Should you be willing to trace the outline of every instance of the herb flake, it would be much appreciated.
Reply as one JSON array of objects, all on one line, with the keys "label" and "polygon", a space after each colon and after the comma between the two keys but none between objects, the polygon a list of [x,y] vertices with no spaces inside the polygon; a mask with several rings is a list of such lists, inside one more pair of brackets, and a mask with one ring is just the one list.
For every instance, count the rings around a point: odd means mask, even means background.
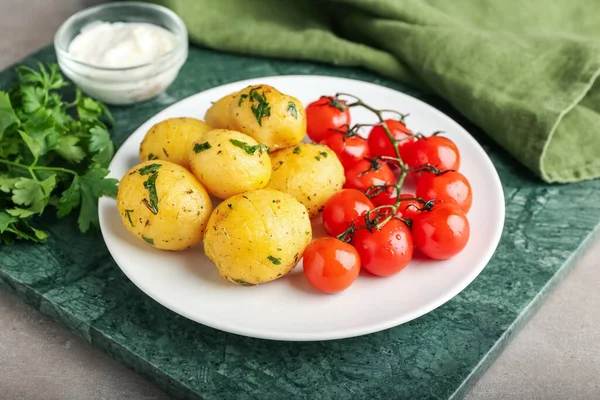
[{"label": "herb flake", "polygon": [[144,188],[148,190],[149,194],[149,202],[146,198],[142,202],[155,216],[158,212],[158,197],[156,187],[156,180],[158,176],[158,172],[153,172],[143,184]]},{"label": "herb flake", "polygon": [[294,154],[300,154],[301,152],[301,148],[298,146],[296,146],[293,151]]},{"label": "herb flake", "polygon": [[127,217],[130,224],[133,228],[135,226],[132,220],[131,215],[131,213],[135,210],[131,209],[126,209],[125,212],[126,217]]},{"label": "herb flake", "polygon": [[143,167],[139,170],[140,175],[144,175],[153,174],[157,172],[161,167],[163,165],[159,164],[150,164]]},{"label": "herb flake", "polygon": [[268,146],[265,145],[260,143],[256,145],[252,146],[244,142],[234,139],[230,139],[230,143],[231,143],[235,146],[240,148],[244,150],[247,154],[252,155],[258,150],[259,154],[260,155],[261,155],[263,151],[266,151],[268,155],[270,152]]},{"label": "herb flake", "polygon": [[249,97],[248,96],[247,94],[242,94],[240,97],[240,98],[238,102],[238,107],[242,105],[244,100]]},{"label": "herb flake", "polygon": [[290,113],[294,118],[298,119],[297,112],[296,104],[292,101],[291,101],[288,103],[287,112]]},{"label": "herb flake", "polygon": [[260,127],[262,127],[262,118],[270,116],[271,108],[265,97],[264,90],[262,94],[259,94],[258,89],[262,87],[260,86],[252,89],[249,93],[249,98],[251,102],[251,109]]},{"label": "herb flake", "polygon": [[280,265],[281,263],[281,258],[277,258],[273,256],[269,255],[268,258],[274,265]]},{"label": "herb flake", "polygon": [[321,158],[327,158],[328,154],[327,152],[323,151],[321,152],[320,152],[318,156],[315,156],[315,158],[318,162],[319,160],[320,162]]},{"label": "herb flake", "polygon": [[154,245],[154,240],[151,238],[146,237],[142,236],[142,239],[148,243],[152,245]]},{"label": "herb flake", "polygon": [[209,142],[205,142],[201,144],[199,143],[195,143],[193,149],[196,154],[209,149],[212,147]]}]

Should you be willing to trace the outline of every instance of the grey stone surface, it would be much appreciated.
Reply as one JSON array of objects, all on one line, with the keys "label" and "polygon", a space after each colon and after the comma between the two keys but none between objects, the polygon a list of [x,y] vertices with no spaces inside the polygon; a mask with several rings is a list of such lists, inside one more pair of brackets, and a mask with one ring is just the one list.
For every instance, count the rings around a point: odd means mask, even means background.
[{"label": "grey stone surface", "polygon": [[[600,283],[600,243],[597,243],[541,309],[488,371],[467,397],[469,400],[488,399],[600,399],[600,347],[597,343],[597,335],[600,331],[600,296],[597,289]],[[115,362],[56,323],[25,305],[11,295],[0,291],[0,399],[163,399],[168,398],[141,377]],[[100,2],[96,0],[0,0],[0,69],[51,41],[55,30],[64,19],[80,8]]]}]

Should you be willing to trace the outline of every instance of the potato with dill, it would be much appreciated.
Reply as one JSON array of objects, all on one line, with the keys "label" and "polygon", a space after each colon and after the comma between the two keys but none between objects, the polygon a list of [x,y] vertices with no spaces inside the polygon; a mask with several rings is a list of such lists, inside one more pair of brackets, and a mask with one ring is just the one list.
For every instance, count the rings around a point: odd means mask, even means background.
[{"label": "potato with dill", "polygon": [[139,156],[141,162],[145,161],[158,159],[173,162],[185,168],[189,168],[189,162],[188,158],[190,146],[196,141],[201,139],[204,134],[212,129],[209,125],[200,120],[193,118],[170,118],[156,124],[149,129],[140,145]]},{"label": "potato with dill", "polygon": [[272,155],[271,161],[273,169],[268,187],[282,191],[290,194],[300,202],[305,205],[309,212],[311,218],[317,216],[329,198],[341,189],[345,181],[344,169],[336,154],[325,145],[301,143],[295,146],[278,151]]},{"label": "potato with dill", "polygon": [[234,131],[222,129],[209,131],[201,140],[190,147],[189,157],[191,171],[206,188],[209,193],[222,199],[251,190],[263,188],[268,184],[271,174],[271,164],[269,154],[269,148],[263,144],[259,143],[250,136]]},{"label": "potato with dill", "polygon": [[311,224],[305,207],[291,196],[273,189],[259,189],[234,196],[222,202],[213,212],[209,219],[204,242],[205,253],[217,267],[221,275],[230,281],[239,285],[254,285],[274,280],[288,273],[298,262],[312,238]]},{"label": "potato with dill", "polygon": [[152,160],[141,163],[129,170],[120,181],[117,196],[117,208],[124,225],[133,235],[156,248],[166,250],[181,250],[194,245],[202,240],[206,225],[212,209],[212,205],[208,194],[204,188],[190,172],[181,166],[167,161],[157,160]]},{"label": "potato with dill", "polygon": [[[265,144],[272,150],[288,147],[300,143],[306,132],[306,116],[304,107],[298,99],[281,93],[269,85],[254,85],[246,88],[235,94],[229,102],[229,127],[252,137],[261,143]],[[214,108],[222,108],[224,103],[219,101],[207,112],[207,116],[215,113]]]}]

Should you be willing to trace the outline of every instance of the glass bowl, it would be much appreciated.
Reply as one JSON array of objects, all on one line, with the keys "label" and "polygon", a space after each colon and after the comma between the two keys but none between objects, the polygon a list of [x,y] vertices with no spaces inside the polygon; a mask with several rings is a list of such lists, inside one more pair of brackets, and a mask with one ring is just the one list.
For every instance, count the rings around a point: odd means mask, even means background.
[{"label": "glass bowl", "polygon": [[[118,2],[105,4],[83,10],[75,14],[64,22],[55,35],[54,44],[59,65],[64,74],[68,77],[88,95],[108,104],[115,105],[127,105],[147,100],[158,95],[168,88],[175,79],[188,54],[188,34],[184,23],[173,11],[161,6],[138,2]],[[177,40],[176,48],[148,63],[126,68],[109,68],[96,66],[74,59],[68,52],[69,45],[85,25],[98,21],[107,22],[144,22],[160,26],[172,32]]]}]

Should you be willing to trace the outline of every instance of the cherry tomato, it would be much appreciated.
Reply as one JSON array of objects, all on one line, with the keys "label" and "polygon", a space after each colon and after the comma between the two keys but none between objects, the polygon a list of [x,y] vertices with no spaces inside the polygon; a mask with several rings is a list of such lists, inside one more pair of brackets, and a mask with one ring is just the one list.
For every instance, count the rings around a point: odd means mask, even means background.
[{"label": "cherry tomato", "polygon": [[379,231],[375,230],[371,232],[366,229],[360,229],[355,232],[352,241],[352,243],[360,256],[361,262],[364,269],[377,276],[389,276],[397,273],[406,267],[411,260],[413,255],[413,239],[410,231],[406,224],[400,220],[394,218],[388,221]]},{"label": "cherry tomato", "polygon": [[367,140],[357,135],[349,137],[341,133],[335,132],[320,142],[327,146],[336,153],[345,170],[346,170],[365,157],[371,157]]},{"label": "cherry tomato", "polygon": [[438,175],[426,172],[422,173],[416,187],[416,195],[426,200],[435,199],[445,203],[451,202],[459,206],[466,214],[470,209],[472,202],[472,192],[470,184],[464,175],[456,171],[447,171]]},{"label": "cherry tomato", "polygon": [[468,220],[465,214],[457,204],[448,203],[437,203],[431,211],[422,212],[413,220],[412,227],[412,232],[414,239],[415,247],[428,257],[440,260],[449,259],[462,251],[467,244],[470,234],[470,228]]},{"label": "cherry tomato", "polygon": [[330,236],[338,236],[346,230],[353,221],[358,225],[363,225],[360,220],[365,221],[361,217],[374,207],[373,203],[361,192],[355,189],[344,189],[335,194],[328,200],[323,209],[322,216],[323,224],[325,229]]},{"label": "cherry tomato", "polygon": [[460,166],[460,154],[458,149],[454,143],[448,138],[440,136],[429,136],[418,140],[411,145],[410,149],[410,153],[405,160],[409,167],[415,167],[420,165],[429,163],[440,170],[458,170]]},{"label": "cherry tomato", "polygon": [[307,127],[307,133],[311,140],[318,143],[337,130],[346,130],[351,121],[349,109],[346,106],[346,102],[342,100],[336,100],[333,96],[327,97],[324,96],[309,105],[306,109]]},{"label": "cherry tomato", "polygon": [[[421,212],[420,210],[423,206],[419,201],[415,200],[401,200],[398,207],[396,214],[399,217],[414,219]],[[415,198],[415,195],[403,193],[400,197],[403,198]]]},{"label": "cherry tomato", "polygon": [[[390,167],[386,164],[381,162],[373,163],[368,160],[361,160],[346,171],[346,181],[344,187],[349,188],[357,189],[364,192],[370,187],[374,185],[393,184],[395,180],[394,175]],[[379,201],[374,198],[370,200],[374,202]]]},{"label": "cherry tomato", "polygon": [[[405,162],[409,155],[411,146],[416,141],[416,137],[411,137],[412,131],[406,127],[406,125],[400,121],[389,119],[384,121],[390,132],[395,139],[401,141],[397,144],[401,157]],[[384,128],[380,125],[372,128],[369,134],[368,139],[369,148],[374,156],[383,156],[396,157],[396,155],[393,144],[389,139]]]},{"label": "cherry tomato", "polygon": [[373,190],[366,193],[371,199],[375,206],[388,205],[394,205],[397,197],[397,191],[395,187],[387,187],[380,190]]},{"label": "cherry tomato", "polygon": [[[414,200],[415,195],[404,193],[399,196],[403,199],[414,199],[412,200],[402,200],[399,204],[396,212],[396,216],[406,218],[413,219],[417,214],[421,212],[420,209],[424,207],[418,200]],[[388,187],[385,192],[372,198],[374,206],[390,205],[394,205],[397,197],[396,195],[397,191],[394,187]],[[381,212],[386,213],[385,209]]]},{"label": "cherry tomato", "polygon": [[359,274],[361,265],[359,254],[355,248],[351,245],[334,238],[328,237],[324,237],[313,240],[305,249],[303,258],[304,274],[312,285],[319,290],[326,293],[336,293],[345,290],[355,281]]}]

